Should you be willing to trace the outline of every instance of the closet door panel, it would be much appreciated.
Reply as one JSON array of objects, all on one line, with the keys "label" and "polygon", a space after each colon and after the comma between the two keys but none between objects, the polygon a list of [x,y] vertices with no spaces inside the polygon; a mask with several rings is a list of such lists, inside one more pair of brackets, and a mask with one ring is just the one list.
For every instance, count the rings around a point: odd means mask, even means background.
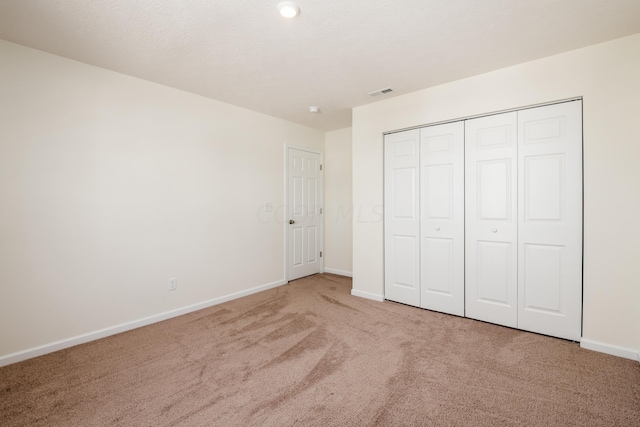
[{"label": "closet door panel", "polygon": [[384,196],[385,276],[385,298],[394,301],[416,306],[420,306],[420,278],[419,193],[419,130],[413,130],[385,135],[384,149],[385,153]]},{"label": "closet door panel", "polygon": [[453,239],[449,238],[434,238],[426,237],[423,239],[422,252],[423,291],[426,295],[421,299],[422,307],[434,309],[433,301],[429,301],[431,294],[451,298],[455,295],[454,284],[454,279],[455,275],[454,268],[454,246]]},{"label": "closet door panel", "polygon": [[518,328],[578,341],[581,335],[582,271],[582,141],[581,100],[565,103],[523,110],[518,113],[519,203],[519,276],[518,305],[519,309]]},{"label": "closet door panel", "polygon": [[459,122],[420,128],[420,152],[421,178],[420,189],[421,211],[421,307],[460,316],[464,316],[464,124]]},{"label": "closet door panel", "polygon": [[517,192],[517,112],[512,112],[469,120],[465,122],[465,246],[466,285],[465,306],[466,316],[477,319],[512,327],[517,327]]},{"label": "closet door panel", "polygon": [[512,258],[513,248],[512,243],[492,241],[482,241],[478,240],[476,248],[476,256],[477,264],[475,282],[477,285],[477,301],[485,304],[496,305],[509,309],[511,305],[510,297],[512,292],[512,285],[511,281],[514,262]]}]

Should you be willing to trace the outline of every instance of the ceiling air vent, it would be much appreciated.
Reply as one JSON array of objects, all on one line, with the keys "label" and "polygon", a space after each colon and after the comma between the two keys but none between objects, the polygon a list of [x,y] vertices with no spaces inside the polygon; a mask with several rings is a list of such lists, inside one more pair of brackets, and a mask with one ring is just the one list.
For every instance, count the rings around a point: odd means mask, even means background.
[{"label": "ceiling air vent", "polygon": [[390,88],[386,88],[382,89],[370,92],[367,94],[369,95],[373,97],[374,97],[392,92],[393,90]]}]

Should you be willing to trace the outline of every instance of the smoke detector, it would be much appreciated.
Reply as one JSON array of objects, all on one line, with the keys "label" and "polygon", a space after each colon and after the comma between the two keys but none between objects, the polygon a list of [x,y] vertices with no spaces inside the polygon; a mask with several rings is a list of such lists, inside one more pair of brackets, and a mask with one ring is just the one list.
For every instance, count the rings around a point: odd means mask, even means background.
[{"label": "smoke detector", "polygon": [[368,93],[368,95],[374,97],[389,93],[393,91],[393,89],[389,88],[386,88],[374,91]]}]

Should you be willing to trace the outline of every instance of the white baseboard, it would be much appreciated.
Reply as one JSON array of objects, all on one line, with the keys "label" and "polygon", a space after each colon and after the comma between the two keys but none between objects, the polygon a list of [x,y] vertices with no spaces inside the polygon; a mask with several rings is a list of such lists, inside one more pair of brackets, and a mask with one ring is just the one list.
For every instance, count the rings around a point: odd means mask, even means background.
[{"label": "white baseboard", "polygon": [[384,300],[384,295],[382,295],[371,293],[365,291],[361,291],[356,289],[352,289],[351,291],[351,295],[376,301],[383,302]]},{"label": "white baseboard", "polygon": [[609,344],[599,342],[583,338],[582,338],[580,342],[581,349],[582,348],[595,351],[620,357],[633,360],[640,362],[640,353],[636,350],[631,349]]},{"label": "white baseboard", "polygon": [[17,352],[2,356],[0,356],[0,367],[8,365],[78,345],[155,323],[213,306],[229,301],[273,288],[286,284],[287,280],[280,280],[252,288],[191,305],[132,321],[69,338]]},{"label": "white baseboard", "polygon": [[328,268],[324,268],[324,272],[339,275],[349,277],[353,277],[352,272],[336,269]]},{"label": "white baseboard", "polygon": [[[286,284],[287,280],[280,280],[202,302],[132,321],[62,340],[6,355],[0,357],[0,367],[8,365],[57,351],[148,325],[220,304],[229,301]],[[582,348],[633,360],[640,362],[640,352],[636,350],[582,338],[579,344]],[[351,295],[380,302],[384,302],[384,295],[376,294],[355,289],[351,289]],[[325,272],[335,274],[352,277],[352,273],[339,270],[325,269]]]}]

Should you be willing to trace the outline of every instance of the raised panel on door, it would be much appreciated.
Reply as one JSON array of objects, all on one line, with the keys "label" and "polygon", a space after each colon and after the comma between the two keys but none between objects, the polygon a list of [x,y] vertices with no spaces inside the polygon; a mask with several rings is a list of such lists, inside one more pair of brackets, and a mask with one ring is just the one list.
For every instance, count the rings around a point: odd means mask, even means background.
[{"label": "raised panel on door", "polygon": [[415,167],[403,167],[395,168],[392,172],[390,178],[392,182],[393,199],[391,207],[393,212],[392,218],[398,220],[406,220],[411,221],[415,219],[417,203],[415,195],[416,189],[417,171]]},{"label": "raised panel on door", "polygon": [[416,306],[420,306],[420,270],[419,255],[420,251],[419,230],[419,130],[412,130],[386,135],[384,141],[384,233],[385,239],[384,254],[385,276],[385,299]]},{"label": "raised panel on door", "polygon": [[303,198],[304,190],[304,178],[301,176],[294,176],[291,181],[292,188],[291,191],[291,203],[293,211],[292,214],[298,216],[302,216],[304,212],[304,202]]},{"label": "raised panel on door", "polygon": [[294,227],[291,231],[291,238],[292,242],[291,249],[292,267],[299,267],[303,265],[304,253],[304,231],[303,227]]},{"label": "raised panel on door", "polygon": [[322,248],[322,219],[320,211],[322,199],[322,173],[320,169],[321,154],[289,147],[287,150],[288,174],[288,216],[287,220],[288,232],[288,250],[287,273],[288,280],[292,280],[302,277],[321,272],[322,268],[322,259],[320,255]]},{"label": "raised panel on door", "polygon": [[447,298],[453,298],[455,294],[454,284],[454,280],[456,273],[454,266],[454,243],[452,238],[440,238],[424,237],[421,248],[422,254],[422,279],[423,293],[426,294],[422,300],[422,307],[434,310],[437,308],[428,306],[428,300],[436,296],[443,296]]},{"label": "raised panel on door", "polygon": [[582,141],[581,100],[518,111],[519,207],[519,255],[518,328],[572,340],[579,340],[581,336],[582,280]]},{"label": "raised panel on door", "polygon": [[309,214],[317,212],[318,198],[318,179],[313,177],[307,177],[306,180],[307,193],[306,196],[306,203],[305,208]]},{"label": "raised panel on door", "polygon": [[318,231],[316,226],[308,226],[307,229],[307,252],[306,250],[307,258],[307,263],[314,263],[318,261],[320,250],[318,246]]},{"label": "raised panel on door", "polygon": [[566,279],[564,272],[566,263],[564,262],[566,247],[559,245],[524,244],[521,253],[523,269],[522,274],[522,289],[521,293],[524,310],[557,316],[562,316],[564,311],[562,293],[563,283]]},{"label": "raised panel on door", "polygon": [[416,254],[419,249],[416,236],[409,236],[394,234],[392,238],[391,246],[393,246],[392,257],[392,262],[394,267],[391,271],[393,275],[392,280],[393,286],[404,288],[410,291],[417,287],[418,280],[418,271],[416,263]]},{"label": "raised panel on door", "polygon": [[481,221],[501,221],[510,222],[512,219],[512,201],[513,197],[512,180],[512,159],[507,158],[493,160],[477,161],[475,165],[476,169],[477,209],[477,219]]},{"label": "raised panel on door", "polygon": [[512,258],[512,244],[508,242],[486,241],[477,241],[476,249],[477,259],[477,265],[475,278],[477,285],[477,301],[496,306],[510,308],[511,304],[513,290],[511,280],[512,275],[515,264]]},{"label": "raised panel on door", "polygon": [[467,120],[465,124],[465,316],[511,327],[517,326],[517,210],[517,114],[513,112]]},{"label": "raised panel on door", "polygon": [[421,266],[420,270],[421,286],[420,307],[461,316],[464,316],[464,126],[463,121],[420,128],[420,198],[421,214],[420,229],[421,241],[420,250]]}]

